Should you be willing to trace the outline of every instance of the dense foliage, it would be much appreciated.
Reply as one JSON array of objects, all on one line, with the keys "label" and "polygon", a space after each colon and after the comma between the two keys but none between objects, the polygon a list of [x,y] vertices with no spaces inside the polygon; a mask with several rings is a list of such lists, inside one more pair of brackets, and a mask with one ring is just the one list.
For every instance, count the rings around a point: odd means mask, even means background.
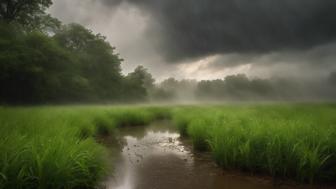
[{"label": "dense foliage", "polygon": [[147,92],[143,85],[141,74],[143,70],[135,70],[134,74],[139,73],[137,78],[131,76],[125,77],[121,75],[120,65],[122,61],[114,51],[116,49],[110,45],[101,34],[95,35],[89,30],[77,24],[72,24],[61,27],[51,36],[39,31],[25,32],[20,25],[4,23],[0,23],[0,87],[1,85],[0,100],[3,103],[35,103],[58,102],[87,102],[127,100],[144,100]]},{"label": "dense foliage", "polygon": [[92,34],[90,31],[78,25],[73,25],[65,26],[52,37],[37,31],[31,32],[23,32],[18,25],[2,23],[0,30],[0,71],[1,75],[0,82],[2,88],[0,96],[2,102],[13,103],[30,103],[71,101],[80,99],[83,100],[99,98],[103,98],[112,93],[114,97],[118,95],[111,88],[102,85],[109,85],[115,87],[121,79],[119,68],[120,62],[119,58],[113,54],[113,48],[108,44],[104,40],[101,36]]},{"label": "dense foliage", "polygon": [[125,77],[121,73],[120,65],[123,60],[115,53],[115,49],[107,42],[105,37],[99,34],[95,34],[91,31],[78,24],[61,25],[62,23],[44,12],[52,4],[52,0],[15,0],[13,1],[0,1],[0,84],[1,88],[0,97],[0,103],[18,104],[27,103],[55,103],[78,102],[100,102],[133,101],[145,100],[147,96],[147,77],[145,77],[148,73],[146,69],[142,67],[137,68],[134,72]]}]

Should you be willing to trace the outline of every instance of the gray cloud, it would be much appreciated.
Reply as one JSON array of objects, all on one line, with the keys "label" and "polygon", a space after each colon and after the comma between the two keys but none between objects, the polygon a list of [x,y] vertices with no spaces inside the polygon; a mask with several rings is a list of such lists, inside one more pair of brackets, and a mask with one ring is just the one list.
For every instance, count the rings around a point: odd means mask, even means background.
[{"label": "gray cloud", "polygon": [[[280,50],[303,50],[335,40],[336,36],[336,0],[253,0],[211,0],[211,1],[199,0],[123,0],[134,5],[144,10],[152,16],[153,21],[149,27],[148,32],[157,39],[160,39],[158,46],[165,58],[169,61],[178,61],[193,58],[198,58],[209,55],[221,53],[253,53],[258,54],[267,53]],[[122,0],[108,0],[103,0],[107,5],[114,6]]]},{"label": "gray cloud", "polygon": [[308,77],[328,75],[329,72],[336,70],[336,1],[332,0],[215,0],[208,1],[202,0],[66,0],[55,0],[53,5],[49,11],[64,22],[78,22],[98,33],[105,35],[112,45],[117,47],[118,51],[125,60],[122,66],[125,74],[133,70],[135,66],[141,64],[148,68],[159,81],[168,77],[202,79],[208,79],[222,78],[226,75],[243,72],[251,76],[273,77],[302,76]]}]

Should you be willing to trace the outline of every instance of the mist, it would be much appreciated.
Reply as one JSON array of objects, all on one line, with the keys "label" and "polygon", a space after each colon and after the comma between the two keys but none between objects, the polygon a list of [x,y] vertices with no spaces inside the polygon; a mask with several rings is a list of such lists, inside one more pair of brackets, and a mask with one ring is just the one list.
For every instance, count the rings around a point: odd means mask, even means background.
[{"label": "mist", "polygon": [[[121,102],[155,102],[217,101],[308,100],[333,101],[335,96],[336,50],[336,3],[332,1],[298,0],[294,2],[289,0],[259,0],[255,1],[241,0],[212,1],[192,0],[181,1],[151,0],[138,1],[132,0],[57,0],[46,4],[44,9],[27,14],[25,18],[18,14],[16,18],[5,14],[1,17],[21,26],[8,26],[4,24],[0,31],[7,46],[3,54],[3,61],[9,64],[1,68],[4,73],[1,82],[6,89],[3,93],[4,102],[28,101],[41,103],[56,102]],[[20,66],[17,60],[24,60]],[[18,52],[27,52],[25,56]],[[49,59],[42,56],[48,54]]]},{"label": "mist", "polygon": [[0,0],[0,188],[36,188],[43,189],[66,188],[185,189],[221,189],[336,188],[336,0],[104,0]]}]

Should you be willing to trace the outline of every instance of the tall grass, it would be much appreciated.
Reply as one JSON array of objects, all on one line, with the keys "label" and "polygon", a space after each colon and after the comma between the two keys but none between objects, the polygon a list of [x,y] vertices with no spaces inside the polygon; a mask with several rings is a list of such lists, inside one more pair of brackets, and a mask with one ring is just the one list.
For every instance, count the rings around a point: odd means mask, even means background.
[{"label": "tall grass", "polygon": [[327,104],[321,105],[294,105],[285,104],[281,105],[242,105],[210,106],[160,107],[135,106],[131,107],[123,106],[98,106],[20,107],[12,108],[0,107],[0,188],[95,188],[101,181],[108,170],[107,151],[103,145],[96,142],[97,137],[114,134],[117,127],[145,125],[157,119],[172,119],[181,134],[191,138],[195,148],[201,150],[209,150],[218,164],[227,169],[238,169],[254,173],[266,173],[275,177],[290,178],[303,182],[332,181],[336,178],[336,106]]},{"label": "tall grass", "polygon": [[[303,182],[326,181],[333,181],[336,177],[336,107],[333,105],[305,105],[247,105],[207,107],[201,107],[197,109],[187,108],[178,108],[174,112],[173,118],[176,122],[178,127],[182,127],[181,133],[189,136],[193,142],[195,148],[200,150],[209,149],[212,153],[214,158],[219,165],[227,169],[239,169],[256,173],[266,173],[275,177],[292,178]],[[184,115],[183,112],[189,112]]]},{"label": "tall grass", "polygon": [[119,107],[87,106],[51,107],[16,108],[0,108],[0,188],[94,188],[100,183],[107,171],[107,150],[100,144],[96,142],[95,138],[104,135],[111,135],[117,127],[125,126],[140,125],[146,124],[162,116],[164,112],[167,114],[167,110],[163,108],[138,107],[134,108],[121,106]]}]

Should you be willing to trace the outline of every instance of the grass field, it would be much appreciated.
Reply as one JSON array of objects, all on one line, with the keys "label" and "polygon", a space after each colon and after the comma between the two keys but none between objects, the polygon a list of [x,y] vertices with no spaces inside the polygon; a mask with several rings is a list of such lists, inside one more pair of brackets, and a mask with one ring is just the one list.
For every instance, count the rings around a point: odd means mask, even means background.
[{"label": "grass field", "polygon": [[336,106],[329,104],[278,104],[274,105],[245,105],[157,107],[141,106],[71,106],[19,107],[0,107],[0,188],[92,188],[98,185],[108,171],[107,151],[102,144],[97,143],[96,138],[102,135],[113,135],[114,131],[119,127],[141,125],[146,125],[156,119],[168,118],[172,120],[182,135],[190,138],[197,150],[210,150],[216,162],[225,169],[237,169],[254,173],[269,174],[275,177],[288,178],[303,182],[327,182],[336,180]]},{"label": "grass field", "polygon": [[108,171],[106,163],[107,151],[102,145],[97,143],[95,138],[104,135],[112,134],[115,129],[120,126],[145,125],[157,118],[164,115],[159,108],[135,108],[122,107],[116,108],[92,106],[79,106],[77,107],[43,107],[21,108],[0,108],[0,188],[92,188],[97,185]]},{"label": "grass field", "polygon": [[191,138],[196,149],[203,150],[210,150],[217,163],[224,168],[229,169],[237,169],[257,173],[264,173],[269,174],[275,177],[289,178],[304,182],[310,182],[319,181],[326,182],[336,180],[336,105],[252,105],[246,106],[205,107],[201,108],[185,108],[177,109],[174,113],[174,120],[180,131]]}]

